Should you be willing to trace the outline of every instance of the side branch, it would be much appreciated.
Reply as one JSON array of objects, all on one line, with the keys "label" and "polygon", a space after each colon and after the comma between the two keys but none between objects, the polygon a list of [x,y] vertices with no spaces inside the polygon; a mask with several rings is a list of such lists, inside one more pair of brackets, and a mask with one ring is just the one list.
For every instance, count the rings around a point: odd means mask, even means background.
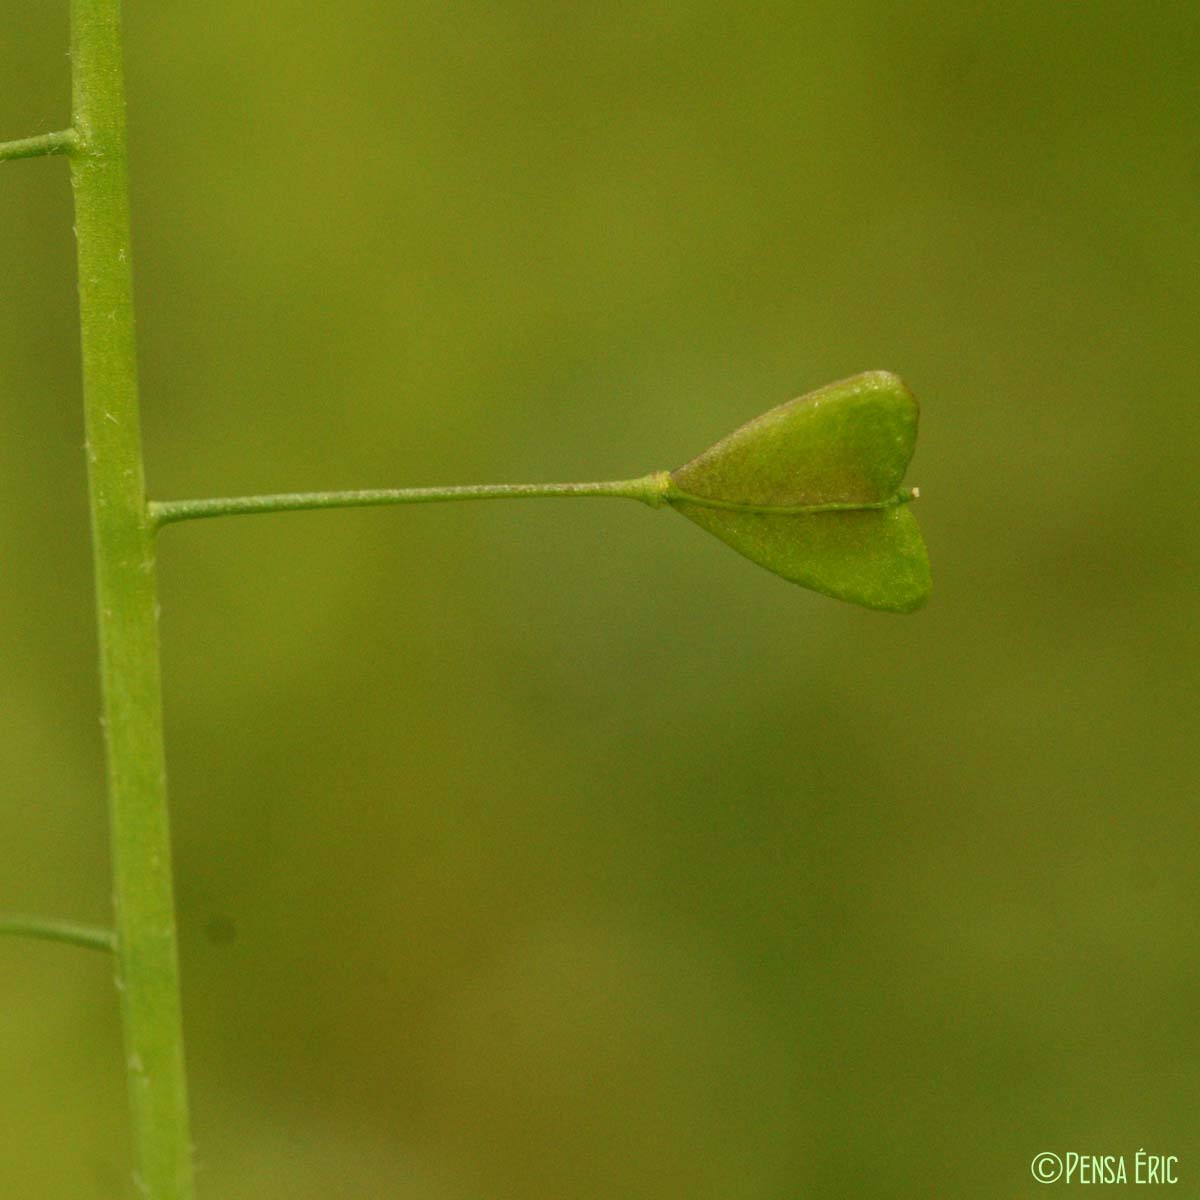
[{"label": "side branch", "polygon": [[76,129],[68,129],[14,141],[0,142],[0,161],[56,155],[70,155],[79,147],[80,140]]},{"label": "side branch", "polygon": [[23,936],[65,943],[114,954],[116,948],[116,938],[113,930],[55,919],[18,915],[0,916],[0,935]]},{"label": "side branch", "polygon": [[274,494],[270,495],[150,502],[148,507],[151,523],[155,528],[181,521],[225,516],[275,512],[474,500],[603,496],[638,500],[655,508],[662,504],[668,485],[667,475],[661,472],[630,480],[577,483],[471,485],[461,486]]}]

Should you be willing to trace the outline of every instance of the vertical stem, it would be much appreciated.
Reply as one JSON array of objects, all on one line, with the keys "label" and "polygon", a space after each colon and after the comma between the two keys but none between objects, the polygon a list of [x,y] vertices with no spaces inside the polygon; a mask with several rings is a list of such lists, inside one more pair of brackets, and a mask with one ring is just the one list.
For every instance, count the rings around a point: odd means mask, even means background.
[{"label": "vertical stem", "polygon": [[85,418],[106,742],[119,989],[139,1194],[149,1200],[190,1200],[193,1194],[163,747],[154,539],[145,496],[137,395],[124,95],[119,0],[71,0],[73,125],[80,139],[71,157],[75,201]]}]

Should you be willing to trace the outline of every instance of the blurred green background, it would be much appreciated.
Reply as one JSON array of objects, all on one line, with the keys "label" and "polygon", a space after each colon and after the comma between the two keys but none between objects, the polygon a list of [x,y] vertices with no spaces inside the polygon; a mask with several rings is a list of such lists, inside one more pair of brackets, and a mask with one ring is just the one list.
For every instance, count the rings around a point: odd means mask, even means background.
[{"label": "blurred green background", "polygon": [[[1200,1180],[1197,564],[1198,109],[1193,4],[1054,3],[480,4],[130,3],[126,12],[144,420],[151,492],[158,497],[312,488],[625,476],[677,465],[746,418],[812,387],[872,367],[899,371],[923,400],[923,434],[912,472],[937,580],[932,605],[911,619],[860,611],[783,584],[671,514],[603,501],[256,517],[169,529],[161,549],[167,716],[187,1025],[201,1196],[445,1200],[1035,1196],[1034,1154],[1176,1154],[1189,1195]],[[104,921],[108,892],[67,166],[49,160],[0,167],[0,907]],[[99,956],[11,939],[0,945],[0,1193],[49,1200],[125,1196],[129,1154],[113,985]],[[22,137],[67,123],[66,3],[10,0],[0,21],[0,137]]]}]

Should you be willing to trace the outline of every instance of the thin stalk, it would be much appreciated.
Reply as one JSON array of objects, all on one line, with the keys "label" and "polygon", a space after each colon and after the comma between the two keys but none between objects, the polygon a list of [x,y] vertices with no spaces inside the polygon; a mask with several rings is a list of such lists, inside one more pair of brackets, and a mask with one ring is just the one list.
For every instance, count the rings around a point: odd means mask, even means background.
[{"label": "thin stalk", "polygon": [[0,935],[27,937],[70,944],[114,954],[116,947],[115,933],[111,930],[58,919],[18,915],[0,916]]},{"label": "thin stalk", "polygon": [[652,506],[660,505],[667,486],[665,473],[655,473],[637,479],[578,483],[469,485],[458,486],[311,492],[153,502],[149,506],[151,519],[156,527],[180,521],[226,516],[291,511],[453,501],[577,497],[610,497],[634,499]]},{"label": "thin stalk", "polygon": [[164,763],[153,526],[146,506],[137,393],[124,94],[119,0],[71,0],[71,60],[74,128],[80,138],[70,157],[75,204],[85,420],[105,727],[119,988],[138,1193],[149,1200],[190,1200],[193,1194]]},{"label": "thin stalk", "polygon": [[155,528],[178,522],[226,516],[293,511],[478,500],[581,497],[609,497],[633,499],[654,507],[673,503],[774,516],[885,509],[910,502],[920,496],[917,488],[903,489],[883,500],[831,502],[805,505],[776,506],[729,501],[691,494],[676,487],[667,472],[656,472],[635,479],[611,481],[571,483],[471,485],[272,494],[149,502],[149,518]]},{"label": "thin stalk", "polygon": [[54,155],[71,154],[78,144],[78,138],[75,129],[60,131],[7,142],[0,142],[0,161]]}]

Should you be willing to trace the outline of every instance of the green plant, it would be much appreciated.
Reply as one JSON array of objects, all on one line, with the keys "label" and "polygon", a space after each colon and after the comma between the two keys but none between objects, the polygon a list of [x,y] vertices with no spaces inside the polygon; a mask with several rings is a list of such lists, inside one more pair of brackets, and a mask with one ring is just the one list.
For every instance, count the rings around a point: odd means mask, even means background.
[{"label": "green plant", "polygon": [[908,612],[923,603],[931,588],[925,547],[907,504],[917,493],[900,486],[915,444],[918,407],[896,376],[872,371],[793,400],[751,421],[681,468],[622,481],[326,492],[159,502],[146,499],[138,409],[119,1],[71,0],[72,121],[70,129],[0,145],[0,160],[64,154],[70,161],[75,201],[85,419],[107,760],[115,906],[112,930],[37,918],[0,919],[0,931],[65,941],[115,955],[139,1193],[154,1200],[183,1200],[193,1194],[173,900],[161,705],[155,543],[160,528],[183,520],[276,511],[459,500],[611,496],[674,509],[750,558],[792,582],[872,608]]}]

